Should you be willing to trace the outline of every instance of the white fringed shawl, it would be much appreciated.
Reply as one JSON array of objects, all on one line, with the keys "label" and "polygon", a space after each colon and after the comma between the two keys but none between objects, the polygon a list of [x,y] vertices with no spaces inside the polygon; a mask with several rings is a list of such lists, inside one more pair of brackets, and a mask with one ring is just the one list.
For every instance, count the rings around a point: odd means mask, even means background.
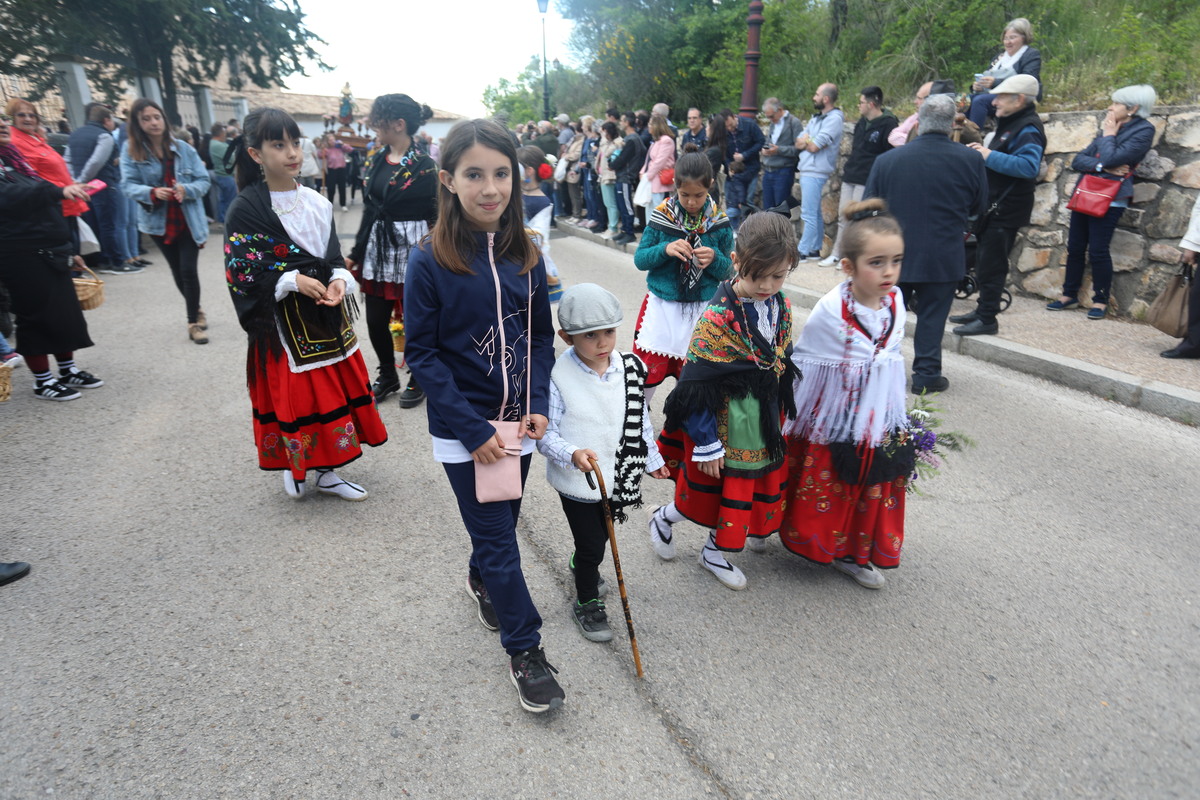
[{"label": "white fringed shawl", "polygon": [[[905,312],[901,290],[893,288],[890,299],[896,310],[894,322],[883,347],[875,354],[875,343],[857,328],[843,321],[843,303],[860,320],[878,313],[856,303],[848,290],[849,282],[844,282],[818,301],[804,326],[791,357],[804,376],[794,386],[797,418],[787,422],[784,431],[786,436],[801,437],[819,444],[836,442],[877,447],[886,433],[906,426],[905,366],[901,352],[905,328]],[[878,330],[880,326],[865,323],[868,330]],[[851,340],[847,354],[847,334]]]}]

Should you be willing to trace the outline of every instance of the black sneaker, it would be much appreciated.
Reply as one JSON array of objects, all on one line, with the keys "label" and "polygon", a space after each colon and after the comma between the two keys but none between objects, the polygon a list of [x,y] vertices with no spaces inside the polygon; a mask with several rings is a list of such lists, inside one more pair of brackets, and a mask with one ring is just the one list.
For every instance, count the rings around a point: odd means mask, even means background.
[{"label": "black sneaker", "polygon": [[414,379],[410,378],[408,385],[400,395],[399,400],[400,407],[405,409],[415,407],[421,404],[425,398],[425,393],[421,389]]},{"label": "black sneaker", "polygon": [[387,375],[381,373],[372,386],[372,391],[377,403],[381,401],[388,396],[400,390],[401,386],[398,378],[394,373]]},{"label": "black sneaker", "polygon": [[103,266],[95,270],[100,273],[115,275],[130,274],[136,274],[142,272],[144,268],[142,266],[129,262],[121,263],[123,264]]},{"label": "black sneaker", "polygon": [[[608,593],[608,586],[603,576],[598,576],[597,593],[597,598],[604,598]],[[574,563],[574,552],[569,560],[569,570],[574,578],[574,576],[576,571]]]},{"label": "black sneaker", "polygon": [[37,382],[34,389],[35,396],[41,399],[56,401],[68,401],[77,399],[81,396],[79,392],[64,385],[55,379],[51,378],[50,380]]},{"label": "black sneaker", "polygon": [[104,385],[104,381],[88,372],[72,368],[71,372],[62,372],[58,378],[58,382],[65,386],[77,389],[88,389],[100,387]]},{"label": "black sneaker", "polygon": [[510,667],[510,679],[517,689],[521,706],[526,710],[535,713],[541,713],[561,706],[566,695],[554,676],[558,671],[546,660],[544,650],[540,647],[511,656]]},{"label": "black sneaker", "polygon": [[476,579],[469,574],[467,578],[466,588],[471,597],[476,601],[478,617],[483,626],[491,631],[499,631],[498,618],[485,586],[481,579]]},{"label": "black sneaker", "polygon": [[605,604],[601,600],[597,599],[583,604],[576,601],[572,604],[572,615],[577,626],[585,639],[595,642],[607,642],[612,640],[613,635],[607,619]]}]

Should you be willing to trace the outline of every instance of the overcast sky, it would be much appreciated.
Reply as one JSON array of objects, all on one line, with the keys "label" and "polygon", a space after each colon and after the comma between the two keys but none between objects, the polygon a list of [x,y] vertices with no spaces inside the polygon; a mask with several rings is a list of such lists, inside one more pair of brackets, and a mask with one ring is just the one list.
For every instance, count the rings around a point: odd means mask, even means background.
[{"label": "overcast sky", "polygon": [[[288,90],[305,93],[337,95],[348,80],[355,97],[369,97],[399,91],[433,107],[470,116],[484,115],[482,96],[486,86],[496,84],[501,77],[514,79],[534,55],[542,54],[541,18],[536,0],[299,0],[307,27],[329,43],[319,47],[323,59],[335,69],[328,73],[310,69],[310,77],[294,76],[288,79]],[[558,15],[553,0],[546,18],[547,59],[572,63],[567,44],[572,25]]]}]

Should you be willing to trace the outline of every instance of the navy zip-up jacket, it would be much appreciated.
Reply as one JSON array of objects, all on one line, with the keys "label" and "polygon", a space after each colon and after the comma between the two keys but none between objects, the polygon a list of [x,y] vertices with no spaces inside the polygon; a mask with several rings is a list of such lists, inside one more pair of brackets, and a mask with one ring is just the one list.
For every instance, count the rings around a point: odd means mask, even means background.
[{"label": "navy zip-up jacket", "polygon": [[541,259],[528,274],[532,284],[532,364],[527,364],[526,326],[529,282],[520,272],[521,265],[509,259],[495,260],[499,276],[505,348],[502,352],[498,326],[496,290],[491,264],[497,233],[475,233],[476,252],[469,262],[474,274],[462,275],[451,272],[436,263],[429,240],[413,250],[408,263],[404,301],[407,364],[427,396],[428,431],[437,438],[458,439],[470,453],[488,441],[496,431],[488,422],[500,418],[505,370],[508,374],[509,396],[502,418],[514,421],[526,413],[526,369],[531,370],[529,413],[548,416],[550,373],[555,361],[553,346],[554,334],[544,263]]},{"label": "navy zip-up jacket", "polygon": [[[1133,173],[1123,178],[1103,172],[1101,168],[1116,167],[1125,165],[1134,166],[1143,160],[1152,146],[1155,132],[1154,126],[1144,118],[1136,117],[1120,128],[1114,136],[1100,135],[1073,159],[1072,169],[1082,173],[1095,173],[1108,180],[1121,181],[1122,185],[1113,202],[1127,202],[1133,195]],[[1076,183],[1083,178],[1081,174]]]}]

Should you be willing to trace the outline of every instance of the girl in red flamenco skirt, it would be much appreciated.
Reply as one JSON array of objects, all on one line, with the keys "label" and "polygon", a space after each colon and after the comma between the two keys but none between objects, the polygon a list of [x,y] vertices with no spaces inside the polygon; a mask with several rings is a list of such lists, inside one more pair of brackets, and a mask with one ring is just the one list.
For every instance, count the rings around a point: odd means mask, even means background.
[{"label": "girl in red flamenco skirt", "polygon": [[729,562],[723,553],[741,551],[748,540],[760,543],[780,529],[787,479],[784,438],[781,429],[785,406],[791,407],[793,369],[791,365],[791,309],[781,290],[786,277],[799,261],[794,231],[787,219],[774,213],[752,215],[741,227],[732,262],[738,273],[735,281],[722,283],[697,324],[679,382],[666,401],[666,420],[658,445],[676,484],[674,503],[655,510],[650,519],[651,545],[660,557],[671,560],[675,553],[672,524],[687,519],[711,530],[698,561],[724,585],[737,591],[747,585],[743,572]]},{"label": "girl in red flamenco skirt", "polygon": [[792,359],[804,375],[795,388],[796,419],[786,425],[790,482],[780,541],[791,551],[821,564],[831,564],[869,589],[883,587],[883,570],[899,565],[904,532],[904,494],[914,467],[914,449],[906,434],[905,369],[900,349],[904,336],[905,310],[898,282],[904,247],[901,230],[881,199],[846,206],[841,266],[848,278],[816,304],[797,342]]},{"label": "girl in red flamenco skirt", "polygon": [[329,200],[296,182],[301,162],[298,127],[292,118],[279,109],[259,108],[246,116],[243,136],[235,142],[237,179],[241,190],[226,216],[226,276],[239,321],[250,337],[247,372],[260,469],[284,471],[284,491],[298,500],[307,494],[307,471],[316,470],[315,491],[354,501],[368,497],[363,486],[341,479],[333,470],[361,456],[361,444],[379,446],[388,438],[375,406],[369,378],[343,301],[358,288],[352,276],[343,266]]}]

